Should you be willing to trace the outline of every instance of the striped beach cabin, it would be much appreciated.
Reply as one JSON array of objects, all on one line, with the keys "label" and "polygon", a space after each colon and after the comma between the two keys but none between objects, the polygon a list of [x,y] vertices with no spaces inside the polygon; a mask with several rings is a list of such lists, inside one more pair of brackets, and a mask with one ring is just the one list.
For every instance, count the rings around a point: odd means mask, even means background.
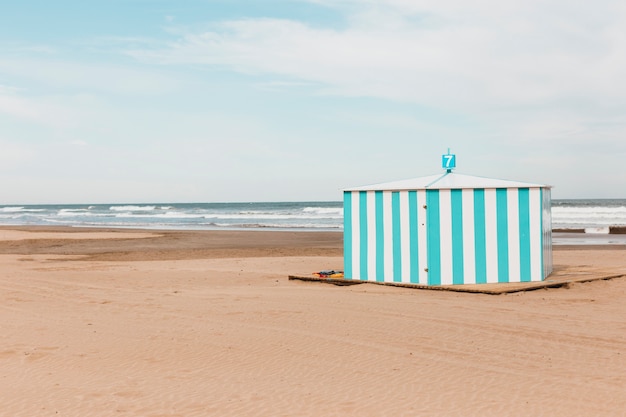
[{"label": "striped beach cabin", "polygon": [[353,188],[344,190],[344,279],[434,286],[445,285],[542,281],[552,272],[551,213],[550,186],[462,175],[449,171],[443,174],[407,180]]}]

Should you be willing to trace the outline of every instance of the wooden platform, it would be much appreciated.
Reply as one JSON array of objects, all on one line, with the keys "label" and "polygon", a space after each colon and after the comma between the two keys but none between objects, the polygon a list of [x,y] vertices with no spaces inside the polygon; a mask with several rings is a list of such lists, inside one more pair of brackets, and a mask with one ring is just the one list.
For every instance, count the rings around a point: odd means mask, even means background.
[{"label": "wooden platform", "polygon": [[367,284],[384,285],[402,287],[414,289],[449,291],[490,294],[494,295],[551,288],[565,287],[572,283],[579,283],[600,280],[606,280],[626,277],[626,270],[603,270],[592,268],[576,267],[574,268],[564,268],[555,270],[548,278],[540,282],[510,283],[479,284],[465,285],[449,285],[433,286],[414,284],[380,282],[353,280],[341,278],[321,278],[311,275],[288,275],[289,280],[296,280],[318,282],[332,284],[341,286]]}]

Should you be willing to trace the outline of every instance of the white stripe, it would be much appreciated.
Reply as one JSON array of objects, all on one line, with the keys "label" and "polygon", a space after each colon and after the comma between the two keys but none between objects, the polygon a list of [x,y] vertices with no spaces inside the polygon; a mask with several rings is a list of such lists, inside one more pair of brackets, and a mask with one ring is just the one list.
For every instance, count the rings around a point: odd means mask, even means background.
[{"label": "white stripe", "polygon": [[513,188],[507,189],[507,196],[508,246],[509,278],[509,282],[521,282],[520,267],[520,245],[519,222],[519,189]]},{"label": "white stripe", "polygon": [[463,227],[463,247],[464,269],[463,273],[464,277],[464,284],[476,284],[475,264],[474,213],[474,189],[463,189],[462,193]]},{"label": "white stripe", "polygon": [[539,281],[543,279],[543,272],[541,262],[541,257],[543,249],[541,245],[541,240],[543,231],[541,221],[541,215],[542,205],[540,199],[540,189],[536,188],[531,188],[529,191],[529,201],[530,209],[529,214],[530,232],[530,236],[531,280],[534,281]]},{"label": "white stripe", "polygon": [[383,199],[383,207],[384,215],[383,219],[384,241],[384,282],[393,282],[393,243],[394,239],[393,232],[393,221],[392,198],[392,191],[384,191],[382,195]]},{"label": "white stripe", "polygon": [[399,193],[400,217],[401,237],[400,235],[401,252],[402,262],[401,260],[402,282],[410,282],[410,278],[411,274],[410,265],[411,254],[410,250],[409,209],[408,191],[402,191]]},{"label": "white stripe", "polygon": [[424,208],[426,204],[426,192],[422,190],[417,191],[418,209],[418,250],[419,272],[419,284],[427,284],[428,280],[428,274],[425,269],[427,268],[428,262],[427,237],[428,229],[426,222],[427,219],[426,214],[426,208]]},{"label": "white stripe", "polygon": [[426,201],[426,191],[417,191],[418,205],[418,243],[419,247],[418,251],[419,265],[419,284],[428,284],[428,231]]},{"label": "white stripe", "polygon": [[440,233],[441,281],[440,279],[441,285],[451,285],[453,282],[452,276],[453,272],[452,261],[452,226],[451,203],[451,194],[450,190],[439,190],[440,226]]},{"label": "white stripe", "polygon": [[377,237],[376,224],[376,218],[375,191],[367,191],[367,207],[368,219],[367,224],[368,232],[367,253],[368,275],[366,279],[370,281],[376,281],[376,241]]},{"label": "white stripe", "polygon": [[497,230],[497,210],[496,189],[485,189],[484,198],[485,196],[485,222],[486,234],[485,238],[486,242],[486,265],[487,283],[498,283],[498,253]]}]

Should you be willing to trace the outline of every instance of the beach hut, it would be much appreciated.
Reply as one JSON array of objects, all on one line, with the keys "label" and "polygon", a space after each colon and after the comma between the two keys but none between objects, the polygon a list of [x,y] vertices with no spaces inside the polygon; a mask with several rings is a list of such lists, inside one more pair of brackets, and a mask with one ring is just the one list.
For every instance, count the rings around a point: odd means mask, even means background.
[{"label": "beach hut", "polygon": [[552,272],[551,214],[550,186],[464,175],[453,172],[457,158],[448,153],[442,157],[442,164],[446,171],[437,175],[353,188],[344,190],[344,279],[434,286],[445,285],[542,281]]}]

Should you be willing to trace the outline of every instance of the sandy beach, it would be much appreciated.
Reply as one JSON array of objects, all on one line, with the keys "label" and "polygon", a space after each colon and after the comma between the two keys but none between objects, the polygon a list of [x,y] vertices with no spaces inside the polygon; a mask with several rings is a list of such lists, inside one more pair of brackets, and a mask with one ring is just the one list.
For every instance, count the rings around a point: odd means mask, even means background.
[{"label": "sandy beach", "polygon": [[[330,232],[209,231],[149,231],[28,227],[0,228],[0,416],[581,416],[626,416],[626,278],[573,284],[566,287],[500,295],[472,294],[365,285],[345,287],[287,280],[289,274],[342,268],[342,233]],[[554,263],[557,268],[596,268],[626,274],[626,245],[605,246],[555,246]]]}]

